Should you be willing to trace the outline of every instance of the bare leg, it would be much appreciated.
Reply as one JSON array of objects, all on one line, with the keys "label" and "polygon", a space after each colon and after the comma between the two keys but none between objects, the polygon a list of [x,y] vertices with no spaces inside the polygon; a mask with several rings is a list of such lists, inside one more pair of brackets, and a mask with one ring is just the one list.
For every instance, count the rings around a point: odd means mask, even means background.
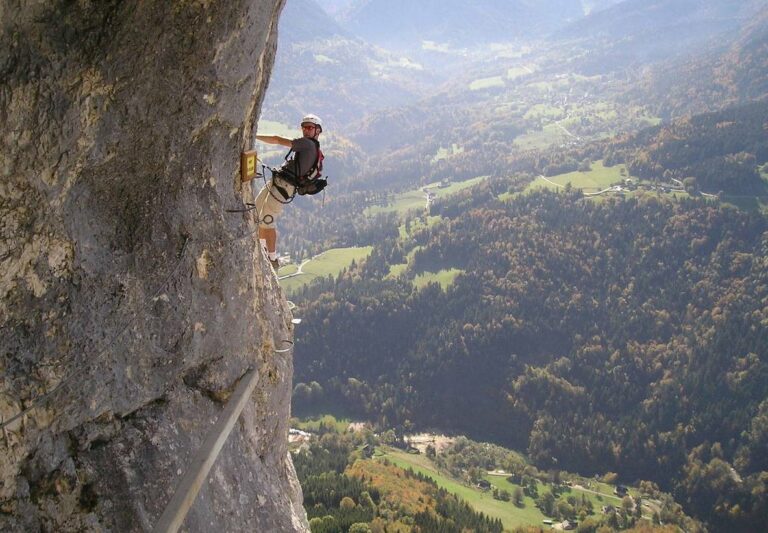
[{"label": "bare leg", "polygon": [[277,233],[274,228],[264,228],[260,227],[258,233],[259,239],[264,239],[266,242],[267,253],[271,255],[276,253],[276,249]]}]

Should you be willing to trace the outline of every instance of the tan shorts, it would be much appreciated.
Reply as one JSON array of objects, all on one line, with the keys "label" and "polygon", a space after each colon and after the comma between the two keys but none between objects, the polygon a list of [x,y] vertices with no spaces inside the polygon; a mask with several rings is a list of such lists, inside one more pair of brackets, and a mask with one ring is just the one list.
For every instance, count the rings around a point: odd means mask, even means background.
[{"label": "tan shorts", "polygon": [[276,185],[284,189],[290,198],[294,191],[294,187],[283,180],[279,178],[275,177],[264,186],[257,196],[254,202],[256,216],[259,222],[259,227],[272,229],[276,227],[276,219],[281,214],[284,204],[287,200],[283,196]]}]

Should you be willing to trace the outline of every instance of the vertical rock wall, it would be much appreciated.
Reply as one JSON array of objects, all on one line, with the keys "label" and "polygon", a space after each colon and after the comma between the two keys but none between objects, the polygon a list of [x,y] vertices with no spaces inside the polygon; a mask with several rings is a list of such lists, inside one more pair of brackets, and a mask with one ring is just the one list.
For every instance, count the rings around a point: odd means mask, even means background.
[{"label": "vertical rock wall", "polygon": [[0,531],[145,531],[154,525],[194,453],[242,375],[251,367],[259,371],[260,381],[184,524],[188,531],[299,531],[308,529],[286,443],[292,369],[290,314],[271,270],[256,246],[255,225],[248,215],[226,213],[250,198],[239,186],[239,153],[249,145],[274,57],[277,21],[284,0],[117,1],[113,0],[0,0],[0,415],[4,422],[27,410],[27,414],[4,426],[0,438]]}]

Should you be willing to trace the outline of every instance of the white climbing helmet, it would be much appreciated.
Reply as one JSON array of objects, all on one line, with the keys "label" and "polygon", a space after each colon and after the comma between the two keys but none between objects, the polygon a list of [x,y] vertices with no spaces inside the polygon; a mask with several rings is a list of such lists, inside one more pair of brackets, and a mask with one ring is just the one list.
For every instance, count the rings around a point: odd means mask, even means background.
[{"label": "white climbing helmet", "polygon": [[301,122],[302,125],[306,123],[311,123],[318,127],[321,132],[323,130],[322,126],[322,122],[320,118],[316,115],[312,114],[307,114],[309,115],[304,116]]}]

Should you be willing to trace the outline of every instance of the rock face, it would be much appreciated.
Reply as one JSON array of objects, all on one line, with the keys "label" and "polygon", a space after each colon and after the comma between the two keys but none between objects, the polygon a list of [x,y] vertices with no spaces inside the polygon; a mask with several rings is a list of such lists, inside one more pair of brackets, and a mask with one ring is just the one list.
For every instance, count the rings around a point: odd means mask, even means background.
[{"label": "rock face", "polygon": [[274,58],[277,22],[284,0],[210,0],[122,2],[111,0],[0,0],[0,415],[5,424],[0,435],[0,531],[146,531],[156,523],[188,464],[240,379],[250,367],[259,372],[259,383],[183,525],[190,531],[309,531],[287,448],[292,368],[290,311],[255,237],[256,227],[249,214],[225,212],[251,198],[239,185],[239,153],[249,145]]}]

